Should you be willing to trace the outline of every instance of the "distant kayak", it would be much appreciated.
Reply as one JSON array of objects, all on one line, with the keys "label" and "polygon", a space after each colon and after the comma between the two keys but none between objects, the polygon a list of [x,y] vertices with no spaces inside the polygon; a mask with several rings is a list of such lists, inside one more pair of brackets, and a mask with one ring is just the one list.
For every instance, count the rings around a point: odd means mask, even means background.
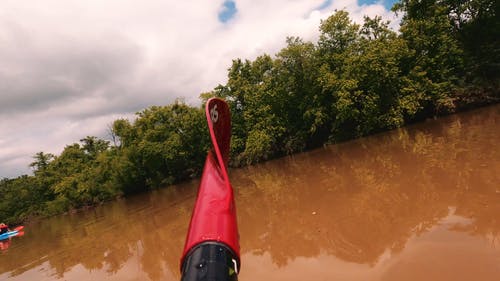
[{"label": "distant kayak", "polygon": [[6,233],[0,235],[0,240],[3,240],[8,238],[13,237],[18,235],[19,231],[15,230],[14,231],[10,231]]},{"label": "distant kayak", "polygon": [[23,226],[19,226],[12,230],[2,234],[0,234],[0,240],[4,240],[10,238],[10,237],[14,237],[19,235],[24,234],[22,230],[25,228]]}]

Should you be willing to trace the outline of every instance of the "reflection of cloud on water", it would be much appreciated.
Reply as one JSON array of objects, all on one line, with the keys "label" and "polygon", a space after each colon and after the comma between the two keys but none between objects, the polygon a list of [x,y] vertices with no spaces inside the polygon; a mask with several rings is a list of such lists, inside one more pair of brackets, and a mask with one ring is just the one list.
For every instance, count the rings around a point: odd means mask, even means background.
[{"label": "reflection of cloud on water", "polygon": [[500,274],[500,267],[498,263],[500,259],[500,249],[485,244],[485,237],[473,236],[456,229],[457,226],[473,226],[474,223],[472,219],[459,216],[454,213],[454,207],[452,207],[449,214],[426,232],[421,235],[415,235],[410,238],[405,246],[405,250],[389,261],[381,276],[380,280],[406,280],[410,281],[415,280],[495,280]]},{"label": "reflection of cloud on water", "polygon": [[500,251],[494,247],[484,247],[484,239],[480,237],[474,237],[462,232],[456,232],[452,228],[457,225],[466,225],[473,224],[472,220],[450,213],[424,233],[414,234],[405,241],[404,250],[396,253],[387,248],[373,264],[367,264],[347,261],[336,256],[322,251],[318,255],[311,257],[297,256],[288,260],[286,266],[276,264],[270,252],[247,252],[242,256],[245,266],[240,275],[240,280],[271,280],[275,281],[286,280],[342,280],[346,281],[355,280],[383,280],[390,281],[403,280],[407,281],[418,280],[496,280],[495,277],[500,276],[500,267],[497,262],[500,257]]},{"label": "reflection of cloud on water", "polygon": [[164,265],[162,268],[161,275],[151,279],[148,271],[141,267],[141,260],[144,256],[144,251],[139,240],[134,243],[130,244],[135,246],[130,248],[130,255],[124,263],[119,266],[119,268],[114,267],[112,260],[108,259],[114,254],[109,250],[103,254],[106,261],[102,263],[102,267],[98,268],[90,269],[86,266],[80,263],[74,265],[68,266],[62,274],[57,273],[49,261],[47,261],[36,267],[31,268],[18,275],[10,276],[9,280],[97,280],[121,281],[126,280],[174,280],[178,279],[176,274],[171,273]]},{"label": "reflection of cloud on water", "polygon": [[[14,247],[7,259],[0,255],[0,279],[4,280],[3,276],[9,276],[14,280],[174,280],[179,280],[178,265],[178,256],[181,252],[191,208],[190,204],[171,204],[178,198],[183,201],[187,194],[192,194],[194,190],[189,184],[142,195],[104,205],[91,211],[52,218],[28,225],[23,242],[18,244],[22,249]],[[38,276],[38,278],[32,278],[28,276]],[[44,255],[43,259],[37,258]]]},{"label": "reflection of cloud on water", "polygon": [[[346,262],[334,256],[321,253],[313,257],[297,257],[289,261],[287,266],[282,267],[275,264],[269,252],[266,252],[260,255],[255,255],[251,253],[246,253],[242,255],[242,259],[245,263],[245,267],[240,274],[240,280],[274,280],[272,281],[291,280],[367,280],[370,275],[369,270],[369,266]],[[342,268],[342,271],[331,270],[336,268]],[[324,279],[326,275],[329,279]]]}]

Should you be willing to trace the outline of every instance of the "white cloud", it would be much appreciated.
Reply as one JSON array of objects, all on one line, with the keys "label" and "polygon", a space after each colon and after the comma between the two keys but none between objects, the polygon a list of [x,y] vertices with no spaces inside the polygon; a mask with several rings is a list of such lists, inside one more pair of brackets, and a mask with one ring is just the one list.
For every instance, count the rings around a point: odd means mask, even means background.
[{"label": "white cloud", "polygon": [[198,103],[198,95],[226,81],[227,69],[234,58],[253,58],[264,53],[275,54],[284,46],[286,36],[298,36],[310,41],[317,38],[320,19],[326,18],[335,9],[347,9],[356,21],[361,22],[364,14],[373,16],[377,14],[389,19],[395,19],[381,4],[358,6],[356,0],[333,0],[331,6],[321,10],[315,10],[324,2],[305,0],[286,1],[250,0],[235,1],[237,12],[227,24],[219,23],[218,16],[224,1],[174,1],[158,0],[134,1],[112,0],[52,0],[38,1],[8,0],[2,2],[0,13],[0,121],[0,177],[10,177],[29,172],[28,166],[32,155],[39,151],[59,153],[64,147],[88,135],[104,136],[108,125],[120,116],[132,117],[133,113],[151,105],[167,104],[178,97],[183,97],[192,104]]}]

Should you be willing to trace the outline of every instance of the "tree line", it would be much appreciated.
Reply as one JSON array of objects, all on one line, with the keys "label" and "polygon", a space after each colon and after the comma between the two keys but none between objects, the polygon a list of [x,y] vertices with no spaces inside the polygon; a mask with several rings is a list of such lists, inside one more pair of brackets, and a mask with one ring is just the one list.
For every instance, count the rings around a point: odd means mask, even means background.
[{"label": "tree line", "polygon": [[[228,82],[200,95],[202,102],[213,96],[224,98],[230,105],[232,116],[231,166],[242,166],[316,147],[320,145],[342,141],[398,127],[430,117],[454,112],[458,110],[499,101],[500,43],[499,3],[492,0],[402,0],[394,5],[393,11],[402,15],[399,31],[390,30],[388,22],[379,17],[365,17],[362,24],[354,23],[345,10],[337,11],[319,25],[320,36],[317,42],[309,42],[297,37],[286,38],[286,46],[273,56],[264,54],[253,60],[234,59],[228,71]],[[66,146],[60,155],[38,152],[31,163],[34,174],[0,180],[0,219],[10,223],[17,223],[36,216],[47,216],[97,204],[121,196],[167,185],[198,176],[210,144],[202,107],[193,107],[179,100],[165,106],[152,106],[138,113],[135,120],[120,119],[113,122],[111,141],[88,136],[75,143]]]}]

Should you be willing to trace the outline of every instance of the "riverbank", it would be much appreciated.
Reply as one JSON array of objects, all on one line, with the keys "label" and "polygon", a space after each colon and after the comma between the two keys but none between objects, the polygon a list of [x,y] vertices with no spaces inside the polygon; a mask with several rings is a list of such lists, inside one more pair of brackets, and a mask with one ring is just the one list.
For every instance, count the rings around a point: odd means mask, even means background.
[{"label": "riverbank", "polygon": [[[111,201],[121,200],[130,195],[134,195],[135,193],[130,194],[116,194],[115,197],[99,201],[93,204],[77,207],[70,208],[63,212],[57,212],[48,214],[32,215],[19,221],[13,221],[8,219],[4,220],[15,225],[39,223],[39,221],[54,215],[74,215],[81,212],[90,211]],[[434,119],[443,118],[450,115],[463,113],[467,111],[478,110],[490,106],[496,106],[500,101],[497,96],[490,95],[482,100],[475,98],[473,103],[465,103],[461,101],[462,106],[456,106],[456,111],[444,113],[438,116],[434,116]],[[176,184],[189,181],[197,177],[191,177],[176,182]],[[232,169],[237,169],[246,167],[242,165],[236,166],[233,165]],[[406,125],[413,125],[424,122],[423,120]],[[160,186],[159,188],[167,188],[171,185]],[[307,150],[313,150],[319,147],[313,147]],[[323,145],[336,145],[334,143],[325,144]],[[267,160],[272,160],[280,157],[274,157]],[[356,139],[346,140],[347,141],[351,141]],[[299,153],[305,152],[304,150]]]}]

